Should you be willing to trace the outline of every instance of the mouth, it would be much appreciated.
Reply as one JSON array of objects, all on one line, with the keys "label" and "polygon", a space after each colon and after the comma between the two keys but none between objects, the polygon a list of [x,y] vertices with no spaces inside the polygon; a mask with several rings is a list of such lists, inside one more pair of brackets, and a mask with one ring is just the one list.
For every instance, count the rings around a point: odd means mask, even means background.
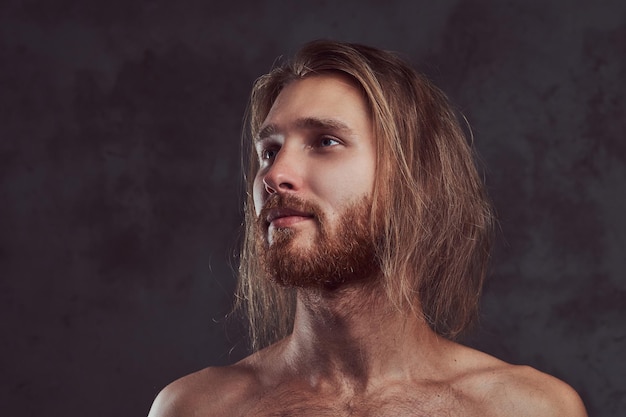
[{"label": "mouth", "polygon": [[267,215],[265,219],[268,225],[273,225],[276,227],[287,227],[298,222],[310,219],[314,217],[312,213],[303,212],[295,209],[287,208],[277,208],[269,210]]}]

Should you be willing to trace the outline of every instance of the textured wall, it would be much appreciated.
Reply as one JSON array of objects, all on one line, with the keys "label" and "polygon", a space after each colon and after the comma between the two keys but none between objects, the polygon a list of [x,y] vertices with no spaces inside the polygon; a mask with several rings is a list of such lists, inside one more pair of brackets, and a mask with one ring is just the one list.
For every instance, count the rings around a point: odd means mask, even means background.
[{"label": "textured wall", "polygon": [[487,183],[499,214],[501,231],[483,303],[483,322],[470,343],[511,362],[527,363],[566,380],[580,392],[592,415],[604,417],[624,415],[626,370],[626,260],[626,192],[626,3],[622,1],[470,1],[341,2],[312,1],[302,5],[267,2],[186,2],[184,6],[168,1],[79,0],[36,1],[3,1],[0,9],[0,408],[6,416],[145,415],[155,394],[169,381],[204,366],[229,363],[243,355],[237,327],[225,320],[234,284],[230,263],[237,246],[241,196],[238,137],[247,95],[254,78],[268,70],[276,57],[313,38],[331,37],[400,51],[446,90],[470,120],[486,170]]}]

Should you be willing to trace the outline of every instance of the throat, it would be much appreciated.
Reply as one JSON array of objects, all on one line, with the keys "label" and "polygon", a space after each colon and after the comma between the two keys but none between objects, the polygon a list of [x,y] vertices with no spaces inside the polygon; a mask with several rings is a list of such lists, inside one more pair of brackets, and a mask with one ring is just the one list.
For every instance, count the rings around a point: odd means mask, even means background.
[{"label": "throat", "polygon": [[314,290],[299,290],[293,334],[287,340],[287,356],[292,367],[301,375],[306,375],[313,387],[328,384],[355,393],[365,389],[374,382],[389,377],[401,377],[407,364],[415,359],[417,345],[432,335],[427,325],[416,317],[400,311],[388,303],[380,291],[360,284],[334,291]]}]

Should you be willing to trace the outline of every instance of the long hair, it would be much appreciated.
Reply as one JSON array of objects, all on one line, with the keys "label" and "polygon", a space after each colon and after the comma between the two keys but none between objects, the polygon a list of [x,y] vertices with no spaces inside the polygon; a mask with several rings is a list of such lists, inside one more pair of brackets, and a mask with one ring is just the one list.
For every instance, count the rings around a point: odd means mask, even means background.
[{"label": "long hair", "polygon": [[240,260],[237,305],[247,315],[253,350],[262,347],[287,335],[291,330],[295,308],[295,290],[278,286],[263,276],[255,243],[255,214],[252,196],[253,181],[258,169],[258,162],[250,140],[254,138],[280,92],[289,82],[313,75],[328,72],[340,72],[352,78],[361,89],[367,101],[372,118],[377,150],[376,175],[370,217],[385,293],[391,303],[397,308],[423,317],[435,332],[452,340],[470,325],[477,315],[479,299],[489,256],[493,219],[491,207],[475,165],[473,151],[446,96],[427,79],[394,54],[367,46],[329,41],[315,41],[305,45],[290,62],[280,64],[254,83],[247,115],[248,132],[244,132],[243,150],[245,154],[247,198],[245,209],[245,234]]}]

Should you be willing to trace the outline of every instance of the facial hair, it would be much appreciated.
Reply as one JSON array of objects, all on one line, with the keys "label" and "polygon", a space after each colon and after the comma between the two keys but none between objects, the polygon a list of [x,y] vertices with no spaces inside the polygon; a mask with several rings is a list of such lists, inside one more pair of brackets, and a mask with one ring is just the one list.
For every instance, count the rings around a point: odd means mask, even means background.
[{"label": "facial hair", "polygon": [[[282,195],[274,194],[265,204],[258,218],[256,242],[261,265],[268,276],[279,285],[306,288],[316,288],[335,289],[347,283],[372,279],[379,272],[374,241],[369,223],[371,206],[371,199],[364,198],[348,206],[341,215],[335,227],[331,228],[322,210],[316,205],[291,195]],[[274,228],[271,245],[268,240],[268,224],[266,220],[268,211],[276,208],[287,208],[311,214],[317,230],[315,238],[307,247],[298,247],[294,242],[300,232],[289,228]]]}]

